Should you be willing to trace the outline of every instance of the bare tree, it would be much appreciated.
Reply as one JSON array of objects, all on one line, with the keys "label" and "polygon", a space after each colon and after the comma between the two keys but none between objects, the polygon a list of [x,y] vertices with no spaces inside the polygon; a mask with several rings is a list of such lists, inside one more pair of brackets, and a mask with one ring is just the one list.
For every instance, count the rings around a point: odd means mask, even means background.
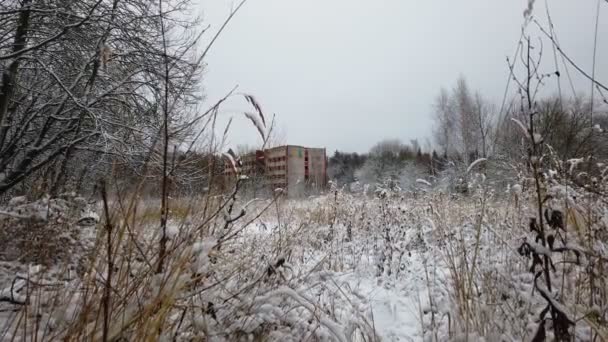
[{"label": "bare tree", "polygon": [[[0,195],[37,172],[44,172],[47,182],[46,191],[57,192],[64,187],[68,177],[77,174],[86,174],[86,163],[73,162],[90,154],[96,159],[112,156],[113,161],[131,162],[141,160],[155,141],[163,122],[162,97],[169,96],[172,108],[170,122],[176,123],[188,118],[188,107],[194,102],[199,64],[194,58],[192,48],[199,36],[195,30],[197,21],[189,15],[190,3],[186,0],[167,1],[161,11],[156,4],[141,0],[97,0],[41,2],[27,0],[0,3],[0,69],[2,76],[0,87],[0,187]],[[159,17],[164,17],[165,33],[159,23]],[[163,34],[170,38],[163,44]]]},{"label": "bare tree", "polygon": [[462,75],[457,81],[457,83],[453,91],[453,98],[454,106],[457,116],[458,132],[460,136],[461,146],[461,154],[465,164],[469,163],[472,155],[476,153],[478,140],[477,127],[479,127],[475,111],[474,100],[466,80]]},{"label": "bare tree", "polygon": [[489,144],[491,140],[489,136],[492,131],[494,106],[487,101],[482,97],[481,93],[477,92],[476,91],[474,99],[474,111],[475,109],[478,137],[478,143],[481,147],[481,157],[486,158],[489,156],[489,151],[491,147]]},{"label": "bare tree", "polygon": [[465,78],[461,76],[450,94],[446,89],[442,87],[435,100],[434,111],[434,119],[435,123],[434,130],[435,141],[443,151],[444,155],[449,156],[455,155],[467,164],[472,157],[482,156],[487,158],[490,148],[490,134],[492,130],[492,115],[495,108],[478,92],[472,93]]},{"label": "bare tree", "polygon": [[454,112],[450,102],[450,96],[448,91],[443,86],[435,100],[434,109],[434,122],[435,120],[434,131],[435,141],[443,151],[446,156],[452,152],[450,150],[454,141],[453,136],[456,123],[455,122]]},{"label": "bare tree", "polygon": [[396,157],[402,152],[408,150],[406,151],[411,151],[411,149],[401,141],[398,139],[385,139],[375,144],[370,150],[370,156],[375,156],[390,155]]}]

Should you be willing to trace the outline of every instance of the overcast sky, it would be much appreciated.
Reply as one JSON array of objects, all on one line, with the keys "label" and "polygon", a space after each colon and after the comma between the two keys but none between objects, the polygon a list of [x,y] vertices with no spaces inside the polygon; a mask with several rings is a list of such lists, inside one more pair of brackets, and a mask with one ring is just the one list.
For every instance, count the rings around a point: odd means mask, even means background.
[{"label": "overcast sky", "polygon": [[[432,103],[441,86],[452,87],[460,73],[466,77],[470,85],[497,103],[501,101],[508,73],[505,57],[513,54],[520,36],[526,0],[249,0],[228,26],[208,56],[204,87],[208,101],[214,101],[238,84],[240,91],[255,95],[267,114],[276,113],[278,128],[287,143],[348,151],[365,152],[375,143],[384,138],[398,138],[406,142],[417,137],[422,145],[431,137]],[[596,5],[596,0],[549,0],[551,12],[559,39],[565,52],[587,71],[591,71]],[[256,132],[244,116],[235,114],[246,107],[243,102],[234,100],[224,107],[223,120],[234,114],[230,145],[259,143]],[[608,82],[608,4],[602,0],[601,4],[596,73],[599,79]],[[222,0],[199,0],[203,19],[215,30],[237,2]],[[537,0],[533,12],[541,23],[546,23],[544,0]],[[554,71],[551,46],[546,42],[544,64],[546,72]],[[590,93],[590,84],[571,70],[578,91]],[[545,87],[552,91],[557,88],[551,80]],[[530,30],[534,37],[541,37],[536,30]]]}]

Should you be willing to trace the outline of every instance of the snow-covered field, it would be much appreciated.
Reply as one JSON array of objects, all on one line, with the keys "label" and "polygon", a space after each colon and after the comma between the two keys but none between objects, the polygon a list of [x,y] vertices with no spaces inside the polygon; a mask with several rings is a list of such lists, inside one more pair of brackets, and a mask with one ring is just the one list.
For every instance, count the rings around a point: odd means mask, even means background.
[{"label": "snow-covered field", "polygon": [[[69,215],[37,213],[39,222],[55,226],[54,234],[35,245],[39,250],[59,242],[62,248],[49,249],[62,257],[39,253],[34,257],[13,255],[0,266],[0,335],[2,340],[107,339],[139,340],[146,339],[174,340],[247,341],[445,341],[450,340],[531,341],[548,318],[538,319],[548,306],[530,266],[536,255],[558,254],[535,243],[528,219],[535,216],[534,194],[519,189],[501,194],[481,186],[468,196],[451,196],[440,193],[422,194],[383,192],[380,197],[336,191],[326,195],[299,200],[223,201],[210,202],[199,199],[182,199],[173,201],[172,219],[166,231],[169,241],[163,268],[158,270],[158,243],[160,235],[156,202],[110,203],[110,226],[105,225],[103,205],[95,206],[96,215],[83,208]],[[595,303],[590,314],[584,284],[586,275],[573,265],[574,254],[560,253],[554,260],[554,290],[545,292],[577,324],[568,331],[581,341],[603,332],[605,284],[596,286]],[[579,265],[604,268],[591,262],[604,258],[604,243],[597,239],[593,252],[571,237],[567,246],[578,250]],[[15,209],[3,226],[19,227],[23,231],[34,222]],[[551,204],[556,211],[574,197],[587,198],[583,193],[562,194],[557,187]],[[597,229],[606,229],[606,205],[594,203],[593,212]],[[575,221],[585,206],[579,204],[570,210]],[[546,322],[546,335],[552,336],[551,324]],[[17,234],[13,239],[34,238]],[[57,239],[66,233],[71,239]],[[527,253],[520,248],[527,241]]]}]

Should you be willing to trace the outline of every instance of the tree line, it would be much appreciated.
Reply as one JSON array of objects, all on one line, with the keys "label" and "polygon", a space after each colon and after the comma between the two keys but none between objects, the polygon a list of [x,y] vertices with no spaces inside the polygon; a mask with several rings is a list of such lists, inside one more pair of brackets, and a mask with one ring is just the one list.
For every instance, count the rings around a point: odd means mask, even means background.
[{"label": "tree line", "polygon": [[351,153],[336,151],[328,160],[328,178],[340,185],[347,185],[355,183],[376,185],[380,184],[410,188],[414,187],[417,179],[424,179],[437,175],[448,167],[448,160],[434,150],[431,152],[423,151],[417,140],[412,140],[407,144],[398,139],[385,139],[375,144],[368,153]]},{"label": "tree line", "polygon": [[[342,185],[356,183],[372,184],[391,183],[407,188],[415,188],[419,179],[430,180],[436,184],[453,189],[462,188],[462,182],[466,182],[466,169],[474,161],[482,158],[486,161],[483,166],[486,175],[497,179],[502,177],[506,181],[518,171],[514,165],[529,153],[527,144],[522,138],[517,122],[527,122],[526,111],[521,109],[523,98],[517,96],[500,108],[485,97],[481,92],[471,89],[465,77],[459,77],[451,89],[442,87],[435,98],[432,108],[433,121],[432,134],[433,142],[423,151],[416,139],[407,144],[397,139],[386,139],[373,146],[368,153],[359,154],[336,151],[329,159],[328,177]],[[588,98],[581,96],[565,99],[556,95],[543,98],[536,101],[535,129],[543,144],[549,147],[556,158],[563,161],[584,156],[592,156],[597,160],[605,160],[608,156],[608,136],[604,130],[608,125],[608,110],[604,103],[594,103]]]},{"label": "tree line", "polygon": [[[477,91],[471,91],[464,77],[460,77],[451,91],[442,88],[436,98],[434,105],[434,140],[439,148],[449,159],[469,163],[478,158],[515,160],[526,154],[525,145],[521,139],[516,122],[525,122],[529,119],[523,116],[526,111],[521,108],[524,104],[521,95],[517,96],[500,111],[496,106],[487,100]],[[593,153],[599,160],[608,156],[608,141],[602,129],[608,124],[608,112],[605,106],[581,95],[565,99],[557,95],[535,100],[534,126],[545,144],[551,147],[559,159],[565,160]]]}]

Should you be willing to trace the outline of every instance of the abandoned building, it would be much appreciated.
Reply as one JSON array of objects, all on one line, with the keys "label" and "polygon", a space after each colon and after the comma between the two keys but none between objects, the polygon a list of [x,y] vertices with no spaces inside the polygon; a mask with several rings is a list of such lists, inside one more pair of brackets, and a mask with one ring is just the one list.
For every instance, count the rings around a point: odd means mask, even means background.
[{"label": "abandoned building", "polygon": [[[300,146],[287,145],[256,151],[239,157],[241,162],[236,171],[240,175],[246,175],[249,188],[253,188],[258,191],[273,191],[279,187],[291,196],[303,195],[324,189],[327,184],[327,160],[325,148],[312,148]],[[227,160],[224,172],[228,178],[236,179],[235,171],[231,163]]]}]

